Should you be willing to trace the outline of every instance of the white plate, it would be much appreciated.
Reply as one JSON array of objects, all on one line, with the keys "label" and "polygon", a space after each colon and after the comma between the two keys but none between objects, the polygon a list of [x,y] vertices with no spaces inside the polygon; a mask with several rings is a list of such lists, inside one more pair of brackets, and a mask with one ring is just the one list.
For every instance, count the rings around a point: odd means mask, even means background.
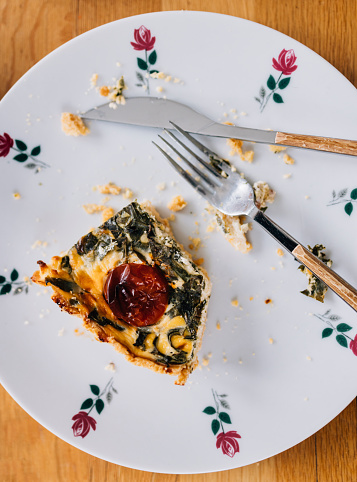
[{"label": "white plate", "polygon": [[[278,245],[256,226],[249,235],[254,250],[244,255],[235,251],[218,232],[208,233],[209,215],[204,213],[205,203],[174,172],[150,143],[158,135],[156,130],[92,122],[90,136],[79,138],[65,137],[60,128],[60,112],[88,109],[104,101],[88,81],[94,72],[99,74],[98,85],[106,84],[123,74],[128,85],[127,96],[146,95],[137,85],[138,59],[145,59],[145,51],[132,48],[134,30],[144,25],[155,38],[156,64],[152,67],[181,80],[177,83],[150,78],[151,93],[157,95],[156,87],[163,86],[162,96],[184,102],[216,120],[237,122],[241,125],[346,138],[355,138],[357,100],[356,89],[330,65],[306,47],[274,30],[237,18],[201,12],[169,12],[132,17],[100,27],[77,38],[52,53],[32,69],[13,87],[0,104],[0,132],[20,141],[1,159],[1,263],[2,287],[14,278],[10,293],[1,297],[0,377],[4,386],[25,410],[53,433],[84,451],[117,464],[153,472],[186,473],[217,471],[247,465],[282,451],[310,436],[337,415],[356,395],[355,377],[357,360],[349,342],[357,333],[356,314],[329,291],[324,305],[299,293],[308,283],[289,254],[280,259],[276,252]],[[198,228],[203,244],[196,257],[203,257],[214,286],[201,356],[212,354],[208,365],[193,373],[186,387],[175,387],[173,378],[130,365],[111,346],[93,341],[89,335],[75,336],[74,329],[83,332],[78,319],[61,312],[37,285],[13,295],[23,277],[32,275],[38,259],[46,260],[71,246],[84,233],[101,222],[100,215],[88,216],[81,205],[101,202],[102,196],[91,187],[112,181],[132,189],[139,200],[150,199],[164,216],[170,214],[166,206],[173,195],[182,194],[189,204],[172,225],[177,239],[187,245]],[[269,215],[304,244],[324,243],[337,271],[353,284],[357,285],[355,252],[357,217],[356,193],[357,183],[357,163],[351,157],[289,149],[296,164],[287,165],[265,145],[254,145],[255,157],[253,164],[244,163],[236,156],[231,158],[250,180],[266,180],[277,192],[276,202],[269,208]],[[270,93],[267,83],[270,74],[277,80],[280,74],[271,64],[285,48],[296,70],[280,79],[291,78],[290,83],[279,91],[284,103],[274,102],[272,95],[261,113],[257,99],[262,86]],[[71,428],[84,400],[102,398],[95,407],[83,408],[97,423],[86,435],[77,424],[75,433]],[[29,154],[38,145],[32,157],[50,165],[38,173],[25,167],[34,160],[29,158],[22,163],[13,159],[19,154],[13,148]],[[224,141],[207,139],[208,144],[227,157],[229,150]],[[217,437],[223,430],[241,435],[234,438],[217,448]],[[218,429],[215,397],[224,394],[218,411],[225,414],[216,436],[211,429]],[[128,202],[118,195],[109,204],[119,209]],[[322,339],[322,330],[331,326],[335,332]],[[103,369],[112,361],[117,369],[114,374]],[[161,192],[155,187],[164,181],[167,187]],[[37,240],[48,242],[48,246],[34,246]],[[230,303],[237,296],[239,308]],[[20,192],[20,200],[13,197],[13,192]],[[271,297],[273,304],[264,304]]]}]

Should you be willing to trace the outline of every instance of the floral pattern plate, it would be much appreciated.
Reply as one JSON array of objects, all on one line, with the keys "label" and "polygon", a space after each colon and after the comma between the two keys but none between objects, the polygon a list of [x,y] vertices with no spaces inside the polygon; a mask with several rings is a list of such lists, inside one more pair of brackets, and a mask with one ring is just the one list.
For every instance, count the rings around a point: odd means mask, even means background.
[{"label": "floral pattern plate", "polygon": [[[268,28],[237,18],[201,12],[169,12],[128,18],[90,31],[59,48],[30,70],[0,103],[0,180],[2,243],[0,266],[1,337],[0,342],[0,378],[3,385],[25,410],[56,435],[82,450],[117,464],[154,472],[189,473],[216,471],[247,465],[282,451],[310,436],[337,415],[357,395],[353,381],[357,366],[357,314],[329,291],[323,304],[303,295],[307,280],[291,257],[277,255],[278,244],[256,227],[247,234],[254,248],[246,255],[235,251],[219,233],[211,229],[212,220],[202,199],[178,177],[151,144],[159,132],[154,129],[91,122],[88,137],[65,137],[60,124],[61,113],[87,110],[104,102],[94,84],[98,73],[97,86],[113,85],[123,74],[127,87],[124,96],[157,95],[184,102],[215,120],[264,129],[349,138],[355,138],[357,96],[355,88],[327,62],[296,41]],[[28,284],[37,262],[69,248],[84,233],[101,222],[101,214],[88,215],[81,206],[93,203],[120,208],[129,201],[120,195],[106,198],[92,187],[110,182],[131,189],[138,200],[150,199],[164,216],[171,214],[166,206],[173,196],[181,194],[188,204],[172,224],[175,235],[197,258],[202,258],[214,284],[200,364],[185,387],[174,386],[174,379],[128,364],[111,346],[96,342],[82,330],[80,320],[61,312],[44,289]],[[338,272],[356,286],[357,164],[352,157],[288,149],[295,163],[285,164],[283,153],[273,153],[268,146],[244,144],[243,150],[255,150],[253,163],[242,161],[222,139],[205,139],[206,143],[235,164],[252,181],[265,180],[277,191],[276,200],[268,209],[269,215],[305,244],[323,243]],[[120,89],[113,89],[111,101],[122,100]]]}]

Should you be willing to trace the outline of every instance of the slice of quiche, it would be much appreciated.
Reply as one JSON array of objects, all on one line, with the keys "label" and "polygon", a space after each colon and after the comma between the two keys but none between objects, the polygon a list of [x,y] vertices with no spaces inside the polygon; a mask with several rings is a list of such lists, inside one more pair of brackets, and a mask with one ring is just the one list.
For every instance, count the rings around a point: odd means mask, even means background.
[{"label": "slice of quiche", "polygon": [[82,317],[86,329],[94,333],[98,340],[111,343],[120,352],[124,353],[128,361],[155,371],[178,376],[176,384],[183,385],[192,371],[198,364],[197,353],[201,345],[211,287],[206,271],[194,264],[191,257],[175,240],[167,222],[161,218],[151,205],[133,202],[103,224],[81,238],[64,256],[54,256],[49,264],[39,261],[40,270],[34,273],[32,280],[41,285],[51,286],[54,292],[52,298],[65,312]]}]

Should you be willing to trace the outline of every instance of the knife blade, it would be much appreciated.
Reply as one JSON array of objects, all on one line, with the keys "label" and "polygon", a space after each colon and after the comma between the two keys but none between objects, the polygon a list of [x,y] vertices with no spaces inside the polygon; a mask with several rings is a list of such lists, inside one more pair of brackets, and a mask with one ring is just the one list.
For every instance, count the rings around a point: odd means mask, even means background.
[{"label": "knife blade", "polygon": [[357,156],[357,141],[287,133],[276,131],[271,131],[221,124],[214,121],[184,104],[167,99],[151,97],[128,97],[124,105],[112,103],[107,103],[89,110],[80,116],[84,119],[96,120],[149,127],[172,129],[171,121],[186,131],[195,134],[217,137],[232,138],[260,143],[272,144],[304,148]]}]

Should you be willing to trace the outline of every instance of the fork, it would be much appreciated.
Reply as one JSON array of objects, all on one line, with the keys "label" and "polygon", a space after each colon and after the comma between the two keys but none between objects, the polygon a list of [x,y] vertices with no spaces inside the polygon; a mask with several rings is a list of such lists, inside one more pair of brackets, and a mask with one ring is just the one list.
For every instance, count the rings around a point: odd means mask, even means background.
[{"label": "fork", "polygon": [[174,128],[209,159],[206,160],[192,150],[172,132],[165,129],[165,132],[197,162],[193,163],[189,160],[173,145],[160,135],[159,137],[187,166],[190,170],[194,172],[195,176],[178,164],[167,152],[154,142],[153,143],[161,152],[180,175],[202,196],[214,207],[223,213],[231,216],[244,215],[248,216],[263,228],[290,253],[357,312],[357,290],[315,256],[305,247],[268,217],[256,206],[253,188],[237,171],[232,170],[230,164],[175,124],[171,123]]}]

